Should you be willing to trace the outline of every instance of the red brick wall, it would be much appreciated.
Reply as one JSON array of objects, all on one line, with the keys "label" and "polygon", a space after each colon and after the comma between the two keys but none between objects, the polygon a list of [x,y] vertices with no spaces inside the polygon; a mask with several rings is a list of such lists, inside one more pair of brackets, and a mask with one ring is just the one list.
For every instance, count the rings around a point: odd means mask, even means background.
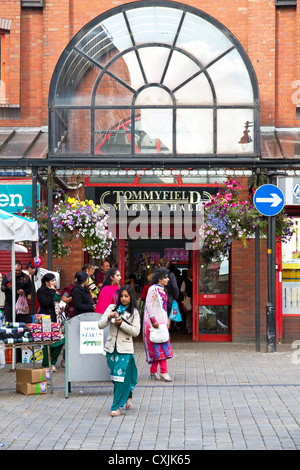
[{"label": "red brick wall", "polygon": [[[60,55],[72,37],[93,18],[117,5],[112,1],[80,0],[45,0],[44,9],[20,9],[20,3],[13,0],[2,0],[0,7],[0,18],[13,19],[11,32],[7,35],[6,46],[6,77],[9,84],[8,89],[10,104],[21,104],[22,110],[21,121],[0,121],[0,126],[36,126],[47,125],[48,121],[47,104],[50,80],[55,66]],[[293,127],[300,124],[295,118],[295,105],[291,98],[293,91],[292,85],[296,80],[300,80],[300,65],[297,59],[300,55],[300,7],[275,9],[275,0],[228,0],[224,2],[212,2],[208,0],[185,2],[198,8],[220,21],[237,37],[247,52],[255,69],[259,83],[261,103],[261,124],[288,127]]]},{"label": "red brick wall", "polygon": [[[255,341],[255,239],[248,240],[246,249],[241,242],[233,242],[231,252],[231,268],[232,304],[232,338],[233,342]],[[267,245],[266,240],[261,240],[260,248],[260,331],[262,343],[266,341],[266,308],[268,296],[267,287]]]},{"label": "red brick wall", "polygon": [[42,69],[43,53],[42,34],[43,36],[42,17],[42,12],[38,9],[29,10],[25,9],[22,15],[21,28],[21,43],[22,47],[21,64],[22,75],[21,82],[21,108],[22,126],[34,127],[42,124],[42,78],[43,74]]},{"label": "red brick wall", "polygon": [[291,8],[285,8],[278,11],[276,17],[277,21],[276,34],[277,39],[276,58],[276,76],[277,80],[276,99],[276,127],[285,127],[285,122],[292,122],[295,118],[295,106],[292,102],[292,94],[295,90],[291,87],[296,76],[296,62],[295,58],[296,42],[296,33],[295,10]]},{"label": "red brick wall", "polygon": [[295,340],[299,340],[300,334],[300,318],[298,317],[294,318],[290,317],[283,317],[283,338],[285,343],[293,342]]}]

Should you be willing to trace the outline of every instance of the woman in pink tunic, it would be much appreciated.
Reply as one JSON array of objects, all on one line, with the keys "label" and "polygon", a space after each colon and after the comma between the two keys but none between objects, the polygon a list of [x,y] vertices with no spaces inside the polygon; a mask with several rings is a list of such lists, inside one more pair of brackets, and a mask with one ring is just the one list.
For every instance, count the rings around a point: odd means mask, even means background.
[{"label": "woman in pink tunic", "polygon": [[106,274],[105,278],[103,282],[103,286],[100,291],[95,311],[97,313],[104,314],[108,306],[112,304],[116,304],[118,297],[118,292],[120,288],[121,275],[117,268],[113,267],[108,270]]},{"label": "woman in pink tunic", "polygon": [[[147,295],[143,323],[143,337],[147,362],[151,365],[150,370],[151,378],[158,380],[172,381],[173,379],[169,376],[167,366],[167,359],[172,358],[173,356],[170,340],[163,343],[154,343],[150,341],[150,329],[151,325],[158,329],[160,324],[166,324],[169,328],[169,321],[167,313],[167,294],[165,288],[169,280],[167,268],[162,268],[155,271],[152,278],[152,284],[149,288]],[[158,365],[160,365],[160,376],[158,373]]]}]

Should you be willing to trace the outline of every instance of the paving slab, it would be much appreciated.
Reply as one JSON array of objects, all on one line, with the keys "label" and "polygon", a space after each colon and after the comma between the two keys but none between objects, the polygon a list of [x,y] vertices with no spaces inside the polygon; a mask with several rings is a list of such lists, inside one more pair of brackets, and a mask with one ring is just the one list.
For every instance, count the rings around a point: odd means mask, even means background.
[{"label": "paving slab", "polygon": [[[214,343],[173,343],[174,357],[169,360],[169,373],[175,378],[172,383],[154,381],[150,379],[149,366],[145,361],[143,344],[139,342],[135,344],[135,356],[139,374],[139,380],[133,394],[133,407],[131,411],[122,410],[121,416],[112,418],[110,412],[113,391],[111,382],[89,382],[72,383],[72,392],[65,399],[65,373],[61,366],[53,376],[53,394],[27,396],[16,393],[15,373],[8,364],[0,370],[0,450],[104,450],[116,452],[155,451],[185,452],[203,450],[300,450],[300,366],[295,359],[294,350],[290,344],[278,345],[275,353],[269,353],[262,347],[260,352],[256,352],[254,344]],[[29,367],[24,364],[17,364],[17,367]]]}]

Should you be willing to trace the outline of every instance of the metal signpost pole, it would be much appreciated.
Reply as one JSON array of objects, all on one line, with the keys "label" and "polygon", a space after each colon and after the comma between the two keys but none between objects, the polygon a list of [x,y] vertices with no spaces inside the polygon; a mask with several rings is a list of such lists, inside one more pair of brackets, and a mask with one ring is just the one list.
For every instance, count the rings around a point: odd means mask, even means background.
[{"label": "metal signpost pole", "polygon": [[267,352],[276,352],[276,268],[276,220],[275,216],[283,209],[284,203],[284,196],[281,190],[277,186],[270,184],[266,184],[257,189],[254,196],[254,203],[257,210],[263,215],[268,216],[267,260],[268,268],[268,302],[266,308],[266,330]]}]

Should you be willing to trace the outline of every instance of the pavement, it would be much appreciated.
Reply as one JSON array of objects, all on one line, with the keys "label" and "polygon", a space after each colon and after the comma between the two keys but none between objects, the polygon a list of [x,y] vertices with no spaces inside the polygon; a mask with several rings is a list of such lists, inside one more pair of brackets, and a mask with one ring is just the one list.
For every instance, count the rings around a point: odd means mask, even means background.
[{"label": "pavement", "polygon": [[[120,459],[122,455],[135,455],[135,451],[150,451],[162,456],[166,451],[177,456],[202,450],[300,450],[300,351],[287,344],[278,345],[275,352],[267,352],[263,345],[260,352],[256,352],[254,344],[216,343],[199,343],[191,342],[172,342],[174,357],[168,361],[170,375],[174,377],[174,383],[152,381],[149,376],[149,367],[145,360],[143,345],[140,341],[135,344],[135,356],[139,374],[139,380],[133,394],[133,408],[117,417],[110,417],[110,408],[112,401],[112,383],[106,382],[72,383],[72,392],[65,399],[65,375],[62,366],[53,375],[53,394],[25,396],[16,392],[16,376],[9,363],[0,369],[0,450],[101,450],[110,451],[107,458]],[[28,365],[17,363],[17,367],[28,367]],[[112,461],[108,463],[127,463],[121,462]]]}]

